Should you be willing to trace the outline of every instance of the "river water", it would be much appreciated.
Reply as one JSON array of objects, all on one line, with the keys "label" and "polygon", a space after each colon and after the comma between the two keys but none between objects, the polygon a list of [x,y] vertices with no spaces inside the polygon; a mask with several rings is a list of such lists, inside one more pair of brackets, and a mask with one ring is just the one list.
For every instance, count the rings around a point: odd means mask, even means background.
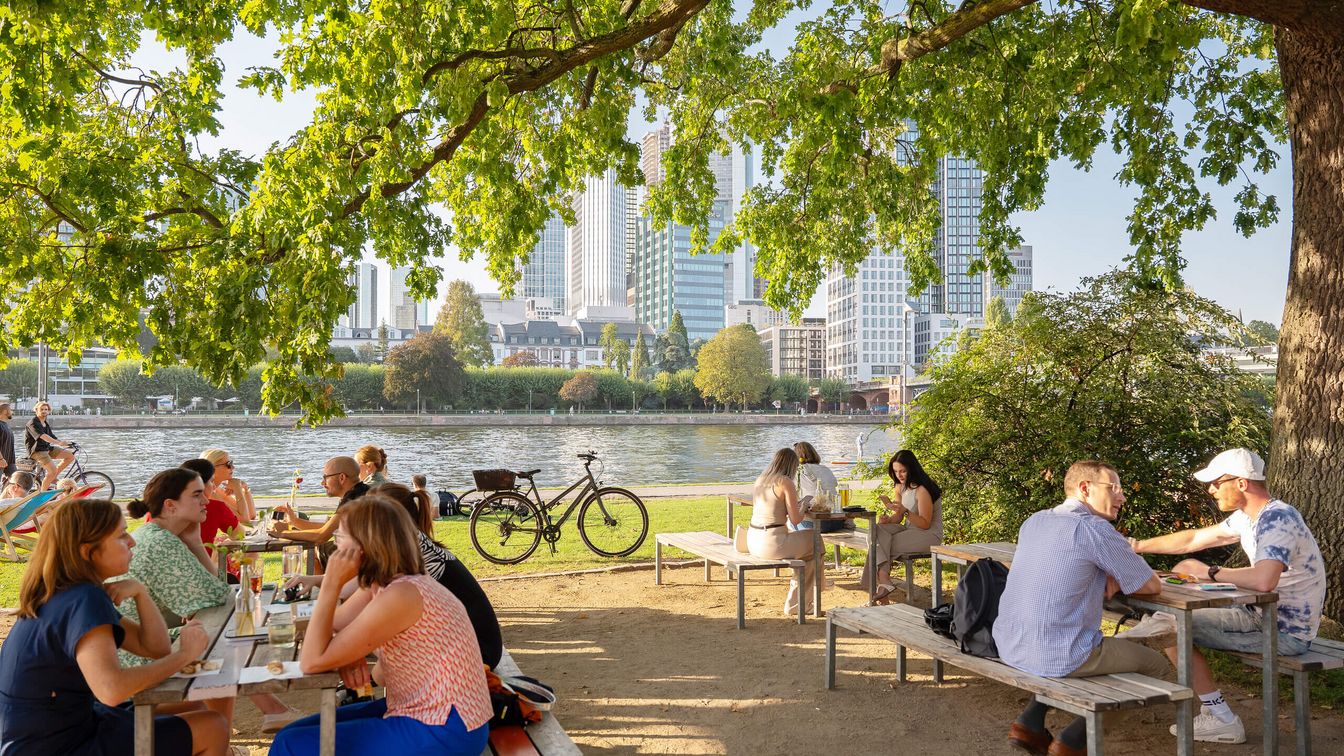
[{"label": "river water", "polygon": [[471,487],[471,470],[488,468],[543,469],[537,480],[540,486],[568,485],[583,473],[575,454],[592,449],[601,459],[604,482],[617,485],[710,483],[748,481],[756,478],[776,449],[803,439],[816,445],[825,462],[855,460],[857,437],[865,436],[864,453],[869,460],[895,451],[895,436],[877,425],[712,426],[708,425],[460,428],[367,428],[263,429],[253,428],[73,429],[61,432],[58,419],[53,423],[61,436],[79,442],[86,453],[85,466],[111,475],[119,498],[137,496],[150,476],[159,470],[176,465],[210,447],[227,448],[237,466],[236,475],[247,481],[255,494],[287,494],[295,468],[302,472],[301,493],[321,493],[318,479],[325,459],[341,454],[352,455],[359,446],[370,443],[383,447],[389,456],[389,477],[406,483],[415,472],[428,475],[431,489],[459,490]]}]

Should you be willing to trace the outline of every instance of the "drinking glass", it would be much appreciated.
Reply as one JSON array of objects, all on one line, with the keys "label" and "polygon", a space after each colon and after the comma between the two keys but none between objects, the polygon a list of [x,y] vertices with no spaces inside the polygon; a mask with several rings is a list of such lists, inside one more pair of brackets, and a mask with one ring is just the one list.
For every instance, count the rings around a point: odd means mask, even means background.
[{"label": "drinking glass", "polygon": [[851,492],[849,486],[844,483],[838,484],[839,504],[841,509],[850,506],[851,498]]},{"label": "drinking glass", "polygon": [[254,596],[259,596],[262,590],[264,564],[260,554],[255,553],[248,554],[243,557],[250,566],[250,572],[251,590]]},{"label": "drinking glass", "polygon": [[293,545],[283,547],[282,554],[282,572],[284,583],[288,583],[290,579],[304,574],[304,555],[302,546]]},{"label": "drinking glass", "polygon": [[267,631],[268,643],[273,646],[281,648],[293,648],[295,643],[295,626],[290,615],[283,612],[271,614],[267,621]]}]

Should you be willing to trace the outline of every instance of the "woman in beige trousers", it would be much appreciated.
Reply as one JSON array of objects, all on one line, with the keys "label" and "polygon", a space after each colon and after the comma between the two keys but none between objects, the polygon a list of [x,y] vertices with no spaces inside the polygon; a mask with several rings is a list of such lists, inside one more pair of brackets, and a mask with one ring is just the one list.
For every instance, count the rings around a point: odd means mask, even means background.
[{"label": "woman in beige trousers", "polygon": [[747,541],[749,554],[766,559],[801,559],[807,562],[804,572],[804,586],[799,586],[796,579],[792,580],[784,605],[784,614],[791,615],[796,614],[799,600],[803,601],[807,612],[813,609],[814,586],[817,579],[818,563],[816,557],[815,530],[789,531],[785,522],[795,525],[803,521],[805,504],[799,500],[794,480],[799,464],[798,456],[792,449],[784,448],[776,452],[770,464],[755,482],[753,493],[753,511]]}]

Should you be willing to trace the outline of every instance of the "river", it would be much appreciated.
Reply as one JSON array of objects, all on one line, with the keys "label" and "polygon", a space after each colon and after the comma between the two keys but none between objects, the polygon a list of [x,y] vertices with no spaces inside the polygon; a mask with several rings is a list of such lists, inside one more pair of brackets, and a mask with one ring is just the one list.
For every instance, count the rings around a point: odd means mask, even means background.
[{"label": "river", "polygon": [[107,473],[114,479],[119,499],[138,495],[149,476],[212,447],[227,448],[237,466],[235,474],[247,481],[255,494],[287,494],[294,469],[302,470],[301,492],[320,494],[320,468],[329,456],[352,455],[359,446],[370,443],[383,447],[389,456],[389,477],[407,482],[413,473],[427,474],[432,489],[458,490],[471,487],[471,470],[484,468],[543,469],[537,480],[541,486],[569,485],[583,472],[575,454],[592,449],[600,456],[603,482],[622,485],[706,483],[753,480],[778,448],[803,439],[816,445],[825,462],[854,460],[857,436],[865,436],[865,458],[872,459],[895,451],[895,436],[877,425],[688,426],[501,427],[495,428],[361,427],[302,429],[254,428],[71,429],[62,433],[56,420],[57,433],[82,444],[86,467]]}]

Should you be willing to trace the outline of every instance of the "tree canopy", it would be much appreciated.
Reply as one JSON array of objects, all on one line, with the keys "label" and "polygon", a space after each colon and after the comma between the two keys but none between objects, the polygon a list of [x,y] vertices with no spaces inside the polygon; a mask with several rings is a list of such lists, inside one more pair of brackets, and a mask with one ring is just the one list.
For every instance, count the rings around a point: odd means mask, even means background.
[{"label": "tree canopy", "polygon": [[701,394],[726,404],[737,402],[745,409],[747,404],[759,400],[770,387],[771,378],[765,350],[755,330],[744,324],[723,329],[700,350],[694,381]]},{"label": "tree canopy", "polygon": [[490,345],[488,329],[480,302],[471,284],[462,280],[455,280],[449,284],[447,295],[435,322],[433,330],[448,337],[459,362],[466,366],[481,367],[493,364],[493,352]]},{"label": "tree canopy", "polygon": [[445,335],[433,332],[425,332],[391,349],[386,360],[384,376],[383,394],[389,401],[407,405],[415,402],[418,396],[425,407],[433,408],[451,404],[461,396],[464,383],[463,368],[455,356],[451,340]]}]

